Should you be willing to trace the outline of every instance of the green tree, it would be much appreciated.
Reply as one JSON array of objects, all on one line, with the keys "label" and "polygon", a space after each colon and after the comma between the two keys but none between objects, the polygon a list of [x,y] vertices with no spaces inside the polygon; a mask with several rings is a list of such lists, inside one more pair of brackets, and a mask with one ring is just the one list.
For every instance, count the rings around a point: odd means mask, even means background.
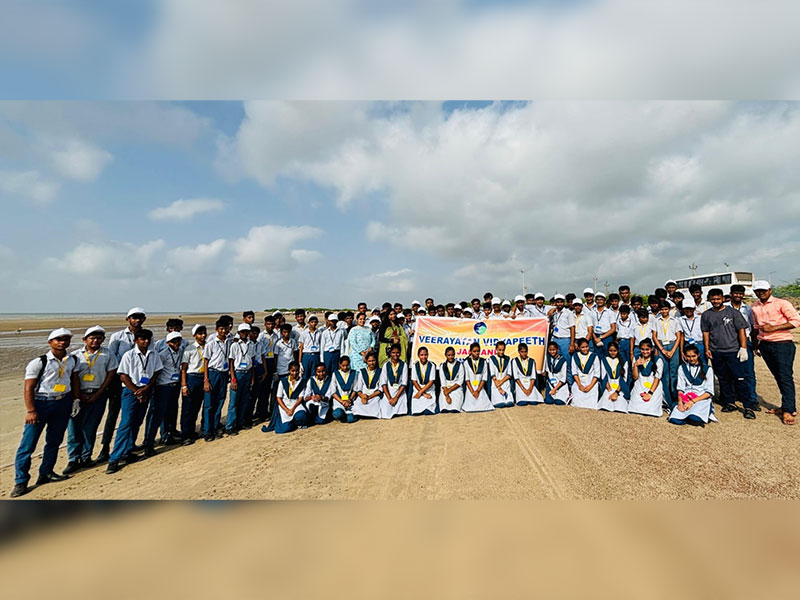
[{"label": "green tree", "polygon": [[793,282],[783,286],[773,287],[773,293],[776,297],[785,298],[795,298],[800,297],[800,278],[796,278]]}]

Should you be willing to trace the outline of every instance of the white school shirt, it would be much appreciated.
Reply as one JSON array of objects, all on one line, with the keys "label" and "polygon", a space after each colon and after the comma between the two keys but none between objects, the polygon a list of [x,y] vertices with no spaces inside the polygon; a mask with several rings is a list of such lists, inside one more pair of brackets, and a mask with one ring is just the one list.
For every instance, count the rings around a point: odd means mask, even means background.
[{"label": "white school shirt", "polygon": [[502,319],[505,318],[504,313],[498,313],[492,312],[488,317],[489,321],[490,320]]},{"label": "white school shirt", "polygon": [[265,341],[261,338],[259,333],[256,341],[249,340],[252,345],[253,343],[253,359],[255,365],[262,365],[262,356],[266,354],[265,347]]},{"label": "white school shirt", "polygon": [[299,346],[301,334],[308,329],[308,326],[306,325],[302,327],[297,324],[295,324],[292,329],[291,336],[290,336]]},{"label": "white school shirt", "polygon": [[595,311],[595,318],[596,322],[595,327],[595,334],[599,336],[606,333],[611,329],[611,325],[616,323],[617,319],[617,313],[610,308],[604,307],[602,311],[598,310]]},{"label": "white school shirt", "polygon": [[[124,354],[117,370],[118,374],[126,374],[136,386],[141,386],[145,385],[152,379],[156,372],[163,369],[163,365],[158,353],[150,348],[144,355],[137,346]],[[143,381],[146,377],[148,381]]]},{"label": "white school shirt", "polygon": [[313,332],[308,329],[306,329],[301,332],[298,344],[303,344],[303,354],[320,354],[321,348],[322,332],[318,329]]},{"label": "white school shirt", "polygon": [[244,341],[237,339],[231,345],[227,358],[233,361],[233,366],[235,371],[247,371],[253,368],[255,360],[256,345],[250,340]]},{"label": "white school shirt", "polygon": [[633,331],[636,325],[636,321],[630,314],[628,318],[625,322],[619,315],[616,321],[617,329],[617,339],[629,339],[633,337]]},{"label": "white school shirt", "polygon": [[686,342],[691,344],[698,343],[702,343],[703,339],[701,327],[701,318],[696,315],[691,320],[685,316],[681,316],[679,320],[682,332],[685,338]]},{"label": "white school shirt", "polygon": [[176,384],[180,382],[180,371],[184,352],[181,347],[176,353],[168,346],[162,350],[157,352],[163,366],[162,370],[159,372],[156,383],[158,385],[165,385]]},{"label": "white school shirt", "polygon": [[187,365],[187,374],[200,374],[204,372],[204,362],[203,364],[204,349],[196,340],[187,351],[184,351],[183,358],[183,363]]},{"label": "white school shirt", "polygon": [[266,331],[262,331],[257,338],[261,342],[263,350],[263,355],[265,355],[268,360],[275,357],[275,346],[280,337],[278,333],[273,330],[269,335]]},{"label": "white school shirt", "polygon": [[118,364],[124,354],[135,346],[134,337],[134,333],[128,328],[124,328],[126,329],[113,333],[109,339],[109,351],[116,356]]},{"label": "white school shirt", "polygon": [[220,340],[218,336],[214,335],[211,339],[207,341],[203,350],[204,357],[208,360],[208,365],[210,369],[227,372],[229,367],[228,356],[231,340],[229,339]]},{"label": "white school shirt", "polygon": [[[154,349],[157,352],[161,353],[167,346],[166,337],[158,340],[155,344]],[[181,338],[181,343],[180,350],[183,351],[188,345],[190,341],[186,338]]]},{"label": "white school shirt", "polygon": [[329,327],[325,329],[321,336],[320,347],[320,352],[324,357],[324,352],[334,352],[341,349],[345,339],[345,330],[337,328],[332,331]]},{"label": "white school shirt", "polygon": [[[46,360],[43,373],[38,385],[34,390],[34,394],[55,397],[61,396],[71,391],[71,374],[78,369],[78,360],[73,354],[67,353],[63,359],[59,361],[52,353],[52,351],[47,351]],[[36,379],[41,371],[41,360],[38,356],[27,364],[25,372],[25,380]],[[54,390],[56,385],[65,387],[60,391]]]},{"label": "white school shirt", "polygon": [[677,337],[677,333],[681,332],[681,326],[678,318],[672,316],[665,320],[660,314],[656,321],[654,330],[658,339],[662,344],[674,342]]},{"label": "white school shirt", "polygon": [[[743,301],[740,306],[737,310],[743,315],[748,324],[752,324],[752,319],[751,315],[752,311],[751,307],[746,304]],[[748,326],[746,329],[746,336],[749,341],[752,328]],[[727,302],[723,305],[734,308],[730,302]]]},{"label": "white school shirt", "polygon": [[634,346],[638,346],[643,339],[652,339],[653,324],[653,320],[649,319],[647,323],[643,324],[637,319],[633,327],[633,342]]},{"label": "white school shirt", "polygon": [[540,308],[535,304],[531,305],[525,305],[525,315],[529,318],[548,318],[548,311],[550,307],[544,305]]},{"label": "white school shirt", "polygon": [[575,327],[575,336],[576,340],[580,338],[588,338],[588,330],[589,326],[594,327],[596,324],[594,312],[590,310],[588,311],[584,309],[580,315],[574,313]]},{"label": "white school shirt", "polygon": [[[559,311],[558,310],[554,313],[553,318],[554,328],[553,333],[554,337],[562,339],[569,339],[570,335],[570,327],[575,326],[575,315],[571,310],[564,308]],[[577,329],[576,331],[576,338],[577,336]]]},{"label": "white school shirt", "polygon": [[705,311],[713,309],[713,307],[709,301],[705,300],[696,305],[695,312],[695,316],[700,316]]},{"label": "white school shirt", "polygon": [[282,338],[277,341],[275,347],[275,352],[277,357],[276,366],[276,370],[277,374],[282,376],[288,373],[289,364],[294,360],[294,354],[298,348],[296,341],[290,337],[288,342],[284,341]]},{"label": "white school shirt", "polygon": [[90,354],[84,345],[84,347],[71,353],[78,361],[77,370],[81,390],[96,390],[102,385],[108,373],[115,370],[119,364],[116,358],[108,349],[101,347],[96,353]]}]

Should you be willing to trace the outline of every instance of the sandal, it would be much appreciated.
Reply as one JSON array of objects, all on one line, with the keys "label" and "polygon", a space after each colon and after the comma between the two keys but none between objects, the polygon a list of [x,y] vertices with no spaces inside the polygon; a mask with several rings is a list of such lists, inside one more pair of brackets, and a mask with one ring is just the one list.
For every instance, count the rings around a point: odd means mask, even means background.
[{"label": "sandal", "polygon": [[782,421],[784,425],[793,425],[797,422],[796,421],[795,417],[791,414],[785,411],[782,415]]},{"label": "sandal", "polygon": [[779,416],[783,414],[783,410],[780,408],[770,408],[766,410],[767,415],[768,414],[775,415],[779,415]]}]

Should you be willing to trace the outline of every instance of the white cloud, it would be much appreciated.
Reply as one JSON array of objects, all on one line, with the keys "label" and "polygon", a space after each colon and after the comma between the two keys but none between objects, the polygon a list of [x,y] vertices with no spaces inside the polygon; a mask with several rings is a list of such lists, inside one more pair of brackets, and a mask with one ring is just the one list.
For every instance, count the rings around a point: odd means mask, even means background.
[{"label": "white cloud", "polygon": [[415,281],[409,276],[414,272],[409,268],[403,268],[398,270],[371,274],[356,280],[355,284],[357,288],[365,292],[370,292],[374,294],[384,294],[385,292],[400,293],[405,293],[415,289]]},{"label": "white cloud", "polygon": [[160,207],[152,210],[148,213],[148,217],[152,220],[159,221],[187,221],[199,214],[218,212],[224,208],[225,204],[220,200],[209,198],[195,198],[191,199],[180,199],[173,202],[169,205],[165,207]]},{"label": "white cloud", "polygon": [[239,265],[255,268],[270,272],[281,272],[291,270],[299,264],[305,264],[320,257],[318,252],[294,248],[295,244],[304,240],[312,240],[324,235],[320,229],[309,226],[287,226],[265,225],[251,228],[246,237],[233,241],[234,255],[234,261]]},{"label": "white cloud", "polygon": [[184,246],[175,248],[169,251],[168,256],[168,263],[175,268],[179,275],[186,272],[201,272],[207,269],[210,263],[219,257],[228,244],[225,239],[217,239],[207,244],[200,244],[196,246]]},{"label": "white cloud", "polygon": [[157,258],[162,257],[167,244],[162,240],[155,240],[139,245],[126,242],[83,242],[71,250],[62,258],[52,257],[45,260],[45,267],[54,270],[61,271],[65,270],[78,275],[95,276],[105,279],[123,279],[130,280],[150,278],[158,274],[160,262]]},{"label": "white cloud", "polygon": [[81,140],[74,139],[61,143],[52,143],[49,151],[51,159],[56,170],[65,177],[81,181],[87,182],[96,180],[107,165],[113,160],[113,156],[105,150]]},{"label": "white cloud", "polygon": [[60,187],[58,183],[47,179],[38,170],[29,170],[20,172],[0,171],[0,193],[13,199],[22,198],[38,205],[45,205],[51,203],[55,198]]}]

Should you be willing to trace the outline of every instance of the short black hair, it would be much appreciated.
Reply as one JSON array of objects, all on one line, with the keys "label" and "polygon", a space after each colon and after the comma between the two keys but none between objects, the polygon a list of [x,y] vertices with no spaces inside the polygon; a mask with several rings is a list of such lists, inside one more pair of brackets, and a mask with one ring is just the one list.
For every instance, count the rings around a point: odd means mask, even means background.
[{"label": "short black hair", "polygon": [[305,315],[306,311],[302,308],[299,308],[294,311],[294,315],[297,316],[301,315]]},{"label": "short black hair", "polygon": [[232,316],[228,315],[221,315],[218,319],[222,321],[227,325],[231,325],[234,323],[234,319]]},{"label": "short black hair", "polygon": [[644,304],[644,302],[643,297],[639,295],[636,295],[631,297],[631,304],[636,303]]},{"label": "short black hair", "polygon": [[631,308],[630,305],[624,304],[620,306],[619,311],[619,312],[624,313],[629,313],[631,312]]},{"label": "short black hair", "polygon": [[290,324],[286,323],[283,323],[285,324],[281,325],[280,330],[281,332],[286,331],[292,332],[292,327]]},{"label": "short black hair", "polygon": [[723,296],[724,298],[724,292],[719,288],[713,288],[711,289],[710,289],[707,295],[709,299],[710,298],[714,296]]},{"label": "short black hair", "polygon": [[140,339],[151,340],[153,336],[153,333],[150,329],[142,328],[134,333],[134,339]]},{"label": "short black hair", "polygon": [[692,293],[696,291],[698,291],[702,292],[702,287],[698,284],[691,284],[688,289],[689,289],[690,293]]},{"label": "short black hair", "polygon": [[654,295],[661,299],[669,297],[668,296],[668,294],[665,288],[656,288],[654,292]]},{"label": "short black hair", "polygon": [[272,315],[268,315],[264,317],[264,322],[266,323],[270,322],[274,323],[275,321],[275,317]]},{"label": "short black hair", "polygon": [[484,300],[490,299],[493,298],[493,294],[490,292],[486,292],[483,296]]},{"label": "short black hair", "polygon": [[165,326],[168,328],[173,327],[177,327],[182,328],[184,324],[184,320],[177,318],[169,318],[166,322]]},{"label": "short black hair", "polygon": [[260,333],[260,329],[259,327],[255,325],[251,325],[250,328],[250,332]]},{"label": "short black hair", "polygon": [[228,327],[227,326],[227,321],[221,317],[216,321],[215,325],[215,329],[224,328]]},{"label": "short black hair", "polygon": [[618,287],[618,290],[620,293],[624,291],[630,291],[630,287],[627,285],[623,284]]},{"label": "short black hair", "polygon": [[255,315],[254,311],[250,310],[246,311],[245,310],[242,314],[242,317],[243,319],[248,317],[249,316],[255,317]]},{"label": "short black hair", "polygon": [[470,302],[470,304],[474,304],[476,302],[480,303],[480,299],[478,298],[473,298]]},{"label": "short black hair", "polygon": [[654,304],[660,304],[661,299],[656,295],[649,295],[647,300],[647,304],[649,305]]},{"label": "short black hair", "polygon": [[612,293],[609,294],[607,300],[610,302],[614,300],[621,300],[620,295],[612,292]]},{"label": "short black hair", "polygon": [[646,309],[642,308],[641,308],[636,311],[637,316],[640,317],[649,317],[649,313]]},{"label": "short black hair", "polygon": [[525,299],[535,299],[535,294],[529,293],[525,295]]},{"label": "short black hair", "polygon": [[452,303],[447,303],[445,306],[445,308],[455,308],[455,304],[451,302]]},{"label": "short black hair", "polygon": [[743,293],[745,292],[745,288],[743,285],[739,284],[735,284],[731,285],[730,290],[731,293],[736,292]]}]

